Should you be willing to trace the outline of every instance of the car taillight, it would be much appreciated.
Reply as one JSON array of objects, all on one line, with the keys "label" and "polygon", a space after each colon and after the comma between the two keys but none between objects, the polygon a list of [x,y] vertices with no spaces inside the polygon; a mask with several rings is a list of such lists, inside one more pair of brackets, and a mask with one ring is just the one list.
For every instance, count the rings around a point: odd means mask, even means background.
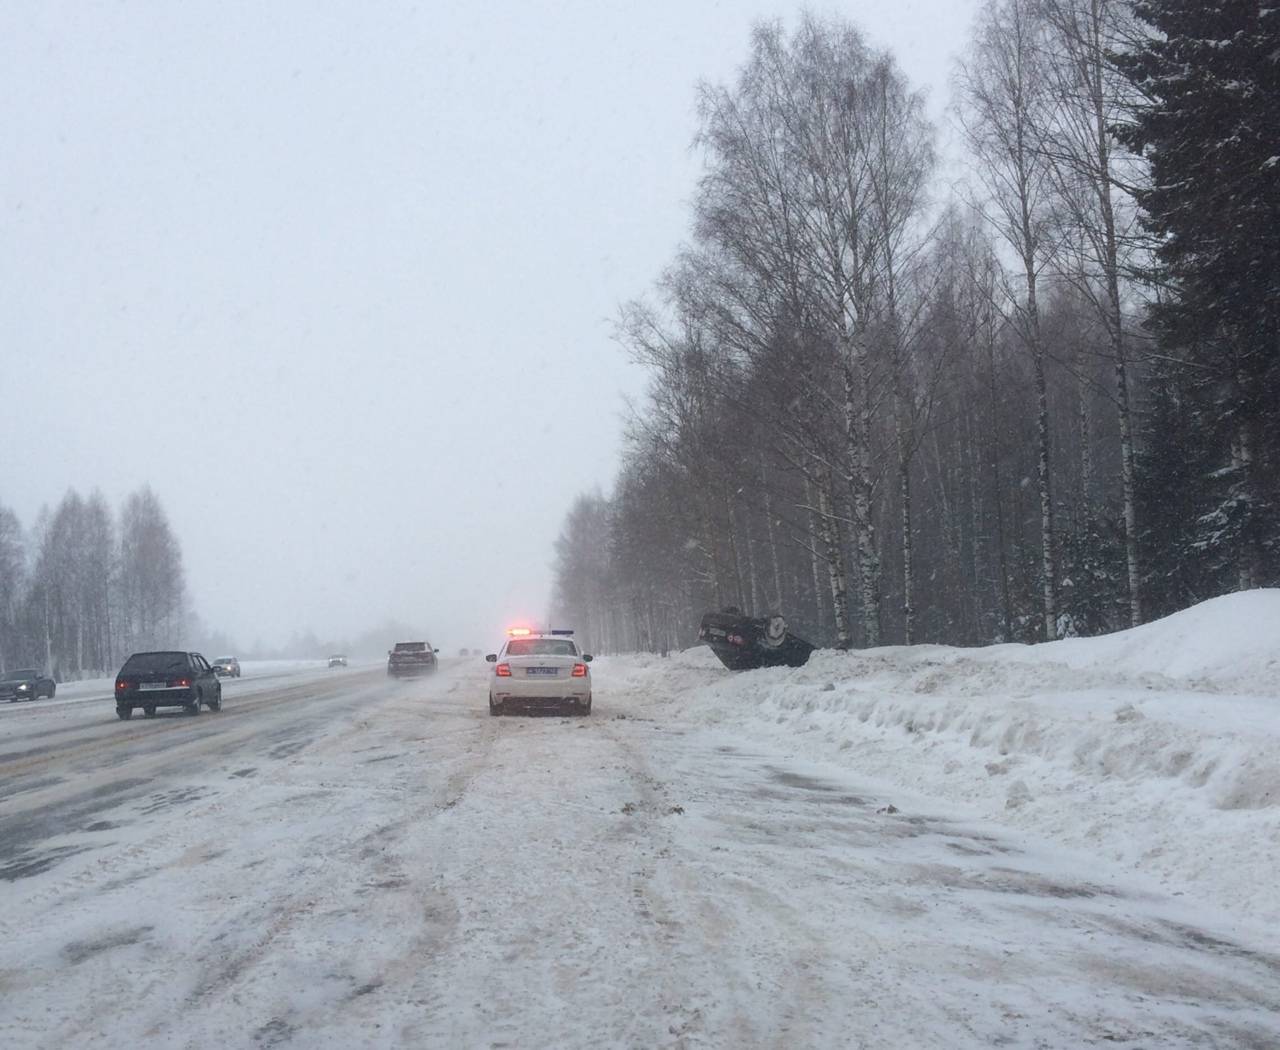
[{"label": "car taillight", "polygon": [[181,688],[185,688],[189,687],[191,683],[189,679],[185,678],[181,678],[172,683],[173,686]]},{"label": "car taillight", "polygon": [[587,667],[585,663],[575,663],[571,673],[571,677],[586,677],[587,673]]},{"label": "car taillight", "polygon": [[122,679],[117,679],[115,685],[115,690],[120,691],[127,689],[129,684],[126,680]]},{"label": "car taillight", "polygon": [[512,674],[510,665],[505,663],[495,665],[495,674],[500,677],[511,677]]}]

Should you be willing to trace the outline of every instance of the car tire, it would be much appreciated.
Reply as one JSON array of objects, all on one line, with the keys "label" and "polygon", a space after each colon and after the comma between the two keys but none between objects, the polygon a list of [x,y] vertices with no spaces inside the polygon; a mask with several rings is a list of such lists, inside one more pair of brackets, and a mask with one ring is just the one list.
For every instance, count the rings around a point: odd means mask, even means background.
[{"label": "car tire", "polygon": [[591,714],[592,706],[592,697],[588,696],[585,704],[580,707],[580,712],[582,715],[587,716]]},{"label": "car tire", "polygon": [[201,713],[201,696],[198,694],[194,702],[183,706],[189,715],[196,716]]},{"label": "car tire", "polygon": [[53,699],[56,693],[56,683],[50,685],[50,688],[48,694],[48,698]]},{"label": "car tire", "polygon": [[132,707],[117,707],[116,710],[117,715],[120,720],[129,720],[132,716]]},{"label": "car tire", "polygon": [[156,707],[153,705],[144,705],[143,709],[144,717],[151,718],[156,715]]},{"label": "car tire", "polygon": [[207,705],[209,709],[215,712],[219,712],[221,709],[222,698],[220,688],[218,694],[212,702]]},{"label": "car tire", "polygon": [[500,703],[489,702],[489,712],[491,716],[498,717],[503,715],[503,705]]}]

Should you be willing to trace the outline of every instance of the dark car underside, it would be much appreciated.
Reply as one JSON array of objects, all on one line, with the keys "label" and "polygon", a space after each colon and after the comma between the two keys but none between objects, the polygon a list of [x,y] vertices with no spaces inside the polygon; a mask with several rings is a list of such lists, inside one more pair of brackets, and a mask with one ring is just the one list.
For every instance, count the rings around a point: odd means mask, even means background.
[{"label": "dark car underside", "polygon": [[779,615],[764,618],[748,617],[732,607],[719,612],[708,612],[702,619],[699,631],[699,641],[706,643],[727,668],[735,671],[777,666],[800,667],[806,663],[815,646],[789,631],[784,618]]}]

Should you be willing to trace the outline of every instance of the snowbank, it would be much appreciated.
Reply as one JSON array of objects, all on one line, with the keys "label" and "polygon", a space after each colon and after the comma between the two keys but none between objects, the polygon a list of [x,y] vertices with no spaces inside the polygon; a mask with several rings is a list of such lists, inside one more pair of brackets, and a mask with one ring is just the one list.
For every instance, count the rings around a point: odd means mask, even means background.
[{"label": "snowbank", "polygon": [[667,658],[640,657],[603,660],[600,678],[642,690],[657,706],[680,705],[685,715],[703,723],[731,725],[785,740],[798,753],[830,760],[938,797],[967,803],[983,816],[1041,832],[1162,879],[1172,892],[1192,894],[1248,918],[1280,920],[1280,711],[1280,589],[1229,595],[1144,626],[1101,638],[969,649],[934,646],[891,647],[847,653],[821,650],[801,669],[770,669],[735,675],[724,671],[705,647]]}]

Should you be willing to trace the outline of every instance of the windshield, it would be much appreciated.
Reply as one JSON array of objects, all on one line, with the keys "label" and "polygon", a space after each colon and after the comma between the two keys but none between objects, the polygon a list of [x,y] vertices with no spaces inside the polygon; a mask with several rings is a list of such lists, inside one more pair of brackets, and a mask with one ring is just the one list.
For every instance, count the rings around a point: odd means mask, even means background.
[{"label": "windshield", "polygon": [[40,677],[39,671],[28,669],[26,670],[18,670],[6,672],[0,680],[1,681],[21,681]]},{"label": "windshield", "polygon": [[228,665],[236,662],[236,658],[232,657],[220,657],[212,661],[216,664],[223,665]]},{"label": "windshield", "polygon": [[527,639],[514,639],[508,642],[507,649],[507,656],[577,656],[577,649],[575,643],[565,639],[525,638]]},{"label": "windshield", "polygon": [[181,672],[189,670],[188,658],[186,652],[157,652],[134,654],[126,662],[121,673],[149,673],[162,672],[166,673]]}]

